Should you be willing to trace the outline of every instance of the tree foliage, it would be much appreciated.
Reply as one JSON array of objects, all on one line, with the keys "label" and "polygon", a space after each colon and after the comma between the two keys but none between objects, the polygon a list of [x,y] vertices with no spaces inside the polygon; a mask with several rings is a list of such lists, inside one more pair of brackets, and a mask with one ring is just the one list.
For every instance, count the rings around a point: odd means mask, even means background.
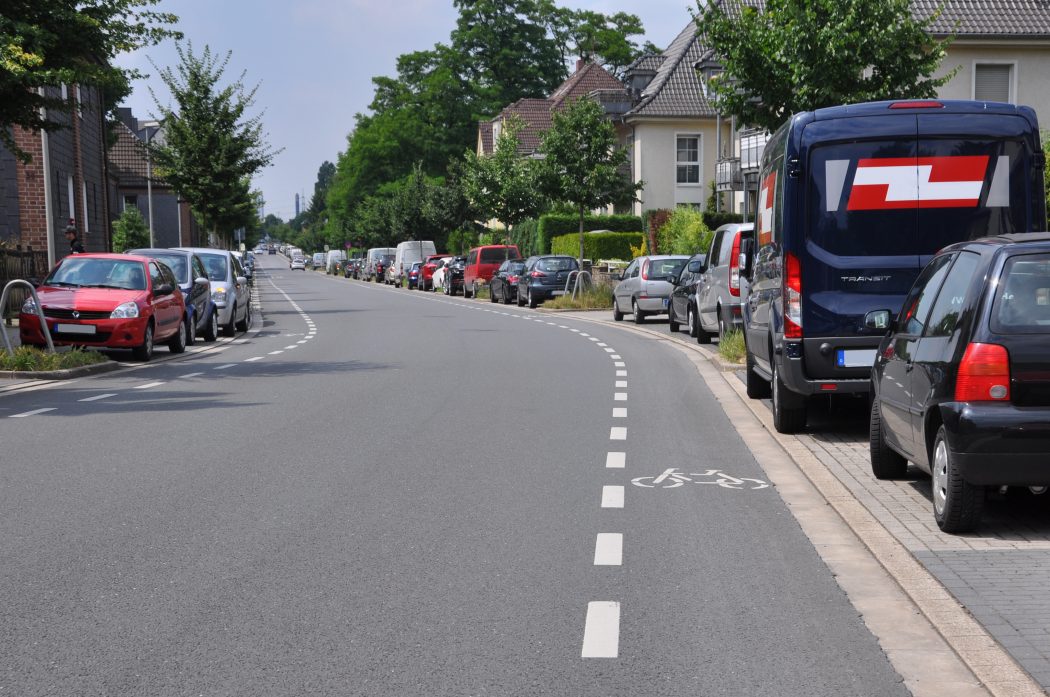
[{"label": "tree foliage", "polygon": [[128,205],[113,225],[112,248],[114,252],[121,253],[129,249],[144,248],[150,246],[150,237],[149,228],[137,207]]},{"label": "tree foliage", "polygon": [[602,106],[589,99],[578,99],[563,112],[554,112],[551,127],[544,136],[539,150],[543,153],[545,190],[552,199],[570,202],[575,206],[579,216],[580,256],[583,256],[584,219],[588,210],[633,200],[642,183],[633,183],[623,169],[629,161],[628,153],[617,145],[617,138],[613,124],[606,118]]},{"label": "tree foliage", "polygon": [[545,210],[547,203],[540,191],[540,172],[539,161],[522,155],[518,151],[518,134],[524,126],[520,119],[506,122],[494,146],[494,152],[488,156],[479,156],[473,151],[466,151],[464,193],[484,219],[497,219],[509,231],[515,224],[537,216]]},{"label": "tree foliage", "polygon": [[175,102],[175,108],[163,105],[154,97],[163,122],[163,137],[155,140],[152,146],[159,176],[170,182],[179,195],[187,200],[206,228],[225,236],[240,227],[254,227],[257,221],[257,202],[250,188],[251,177],[270,164],[275,154],[266,142],[260,116],[248,117],[247,112],[253,105],[256,88],[246,91],[243,84],[244,74],[224,87],[220,84],[231,55],[229,51],[221,61],[206,46],[201,55],[194,55],[192,45],[177,47],[180,63],[174,70],[169,67],[160,71],[160,76],[169,89]]},{"label": "tree foliage", "polygon": [[[29,156],[15,147],[8,126],[19,126],[33,130],[55,131],[63,125],[50,116],[54,113],[70,113],[74,107],[70,101],[42,93],[37,88],[62,84],[95,85],[104,92],[107,108],[131,93],[131,80],[141,76],[138,71],[111,66],[111,62],[119,54],[155,44],[166,38],[182,36],[167,27],[179,20],[174,14],[146,9],[160,2],[154,0],[0,0],[0,141],[25,161]],[[41,107],[48,111],[41,115]]]},{"label": "tree foliage", "polygon": [[734,115],[743,122],[773,131],[791,114],[838,104],[898,98],[935,97],[937,88],[947,83],[954,73],[937,78],[930,77],[942,62],[952,37],[936,42],[926,32],[934,19],[914,20],[909,0],[767,0],[763,12],[751,7],[718,3],[700,3],[697,24],[708,45],[714,47],[725,71],[711,84],[723,113]]}]

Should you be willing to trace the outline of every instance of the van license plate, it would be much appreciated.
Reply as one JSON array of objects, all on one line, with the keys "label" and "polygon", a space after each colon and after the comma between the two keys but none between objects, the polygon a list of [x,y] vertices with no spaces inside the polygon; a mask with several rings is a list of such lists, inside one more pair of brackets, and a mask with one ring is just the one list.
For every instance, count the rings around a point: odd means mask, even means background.
[{"label": "van license plate", "polygon": [[663,298],[662,300],[662,304],[665,309],[668,308],[669,304],[669,298]]},{"label": "van license plate", "polygon": [[839,349],[837,352],[837,367],[851,368],[858,367],[873,367],[877,353],[877,349],[853,350],[847,350]]}]

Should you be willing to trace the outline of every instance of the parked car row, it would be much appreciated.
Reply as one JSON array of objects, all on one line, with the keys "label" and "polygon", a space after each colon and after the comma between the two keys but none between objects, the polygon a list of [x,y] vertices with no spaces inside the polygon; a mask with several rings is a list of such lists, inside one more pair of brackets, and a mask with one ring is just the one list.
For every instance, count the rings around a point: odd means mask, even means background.
[{"label": "parked car row", "polygon": [[31,298],[24,303],[19,316],[20,338],[23,345],[41,347],[47,344],[39,314],[41,310],[54,345],[71,345],[109,349],[130,349],[139,360],[149,361],[157,344],[166,344],[172,353],[181,353],[200,336],[206,341],[216,341],[220,328],[228,335],[247,330],[251,320],[250,288],[241,261],[229,251],[204,248],[134,249],[124,254],[75,254],[61,259],[37,288],[40,308]]}]

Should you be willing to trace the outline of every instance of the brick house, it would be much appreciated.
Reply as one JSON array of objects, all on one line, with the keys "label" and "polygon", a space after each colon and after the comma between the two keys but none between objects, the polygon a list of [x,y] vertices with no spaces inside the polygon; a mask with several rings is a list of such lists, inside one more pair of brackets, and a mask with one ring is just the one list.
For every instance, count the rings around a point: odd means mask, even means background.
[{"label": "brick house", "polygon": [[81,241],[87,251],[108,251],[110,243],[110,180],[106,155],[106,127],[100,92],[93,86],[63,85],[45,88],[50,95],[69,100],[75,107],[70,114],[50,114],[52,118],[66,127],[50,133],[34,132],[15,127],[13,134],[16,144],[33,158],[29,163],[21,163],[6,148],[0,147],[0,239],[8,244],[47,250],[49,266],[69,253],[64,231],[70,220],[74,221],[80,233]]}]

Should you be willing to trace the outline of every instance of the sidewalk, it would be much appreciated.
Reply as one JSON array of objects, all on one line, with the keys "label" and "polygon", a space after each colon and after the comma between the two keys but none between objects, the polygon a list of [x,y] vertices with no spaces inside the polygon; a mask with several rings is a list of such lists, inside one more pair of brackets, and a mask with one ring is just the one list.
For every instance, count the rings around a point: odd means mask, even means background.
[{"label": "sidewalk", "polygon": [[965,535],[942,534],[933,519],[930,478],[912,467],[906,480],[880,481],[872,476],[868,451],[867,403],[863,400],[845,400],[814,410],[807,433],[791,436],[774,432],[768,400],[751,400],[746,397],[743,370],[724,365],[715,346],[701,346],[684,334],[673,336],[657,323],[637,326],[613,322],[608,312],[577,312],[570,316],[650,335],[696,353],[723,369],[722,378],[857,534],[972,670],[998,695],[1040,693],[1029,681],[1018,682],[1013,679],[1025,675],[1016,667],[989,657],[1006,652],[1045,692],[1050,686],[1050,600],[1045,591],[1050,572],[1050,496],[1038,497],[1024,491],[990,495],[979,531]]}]

